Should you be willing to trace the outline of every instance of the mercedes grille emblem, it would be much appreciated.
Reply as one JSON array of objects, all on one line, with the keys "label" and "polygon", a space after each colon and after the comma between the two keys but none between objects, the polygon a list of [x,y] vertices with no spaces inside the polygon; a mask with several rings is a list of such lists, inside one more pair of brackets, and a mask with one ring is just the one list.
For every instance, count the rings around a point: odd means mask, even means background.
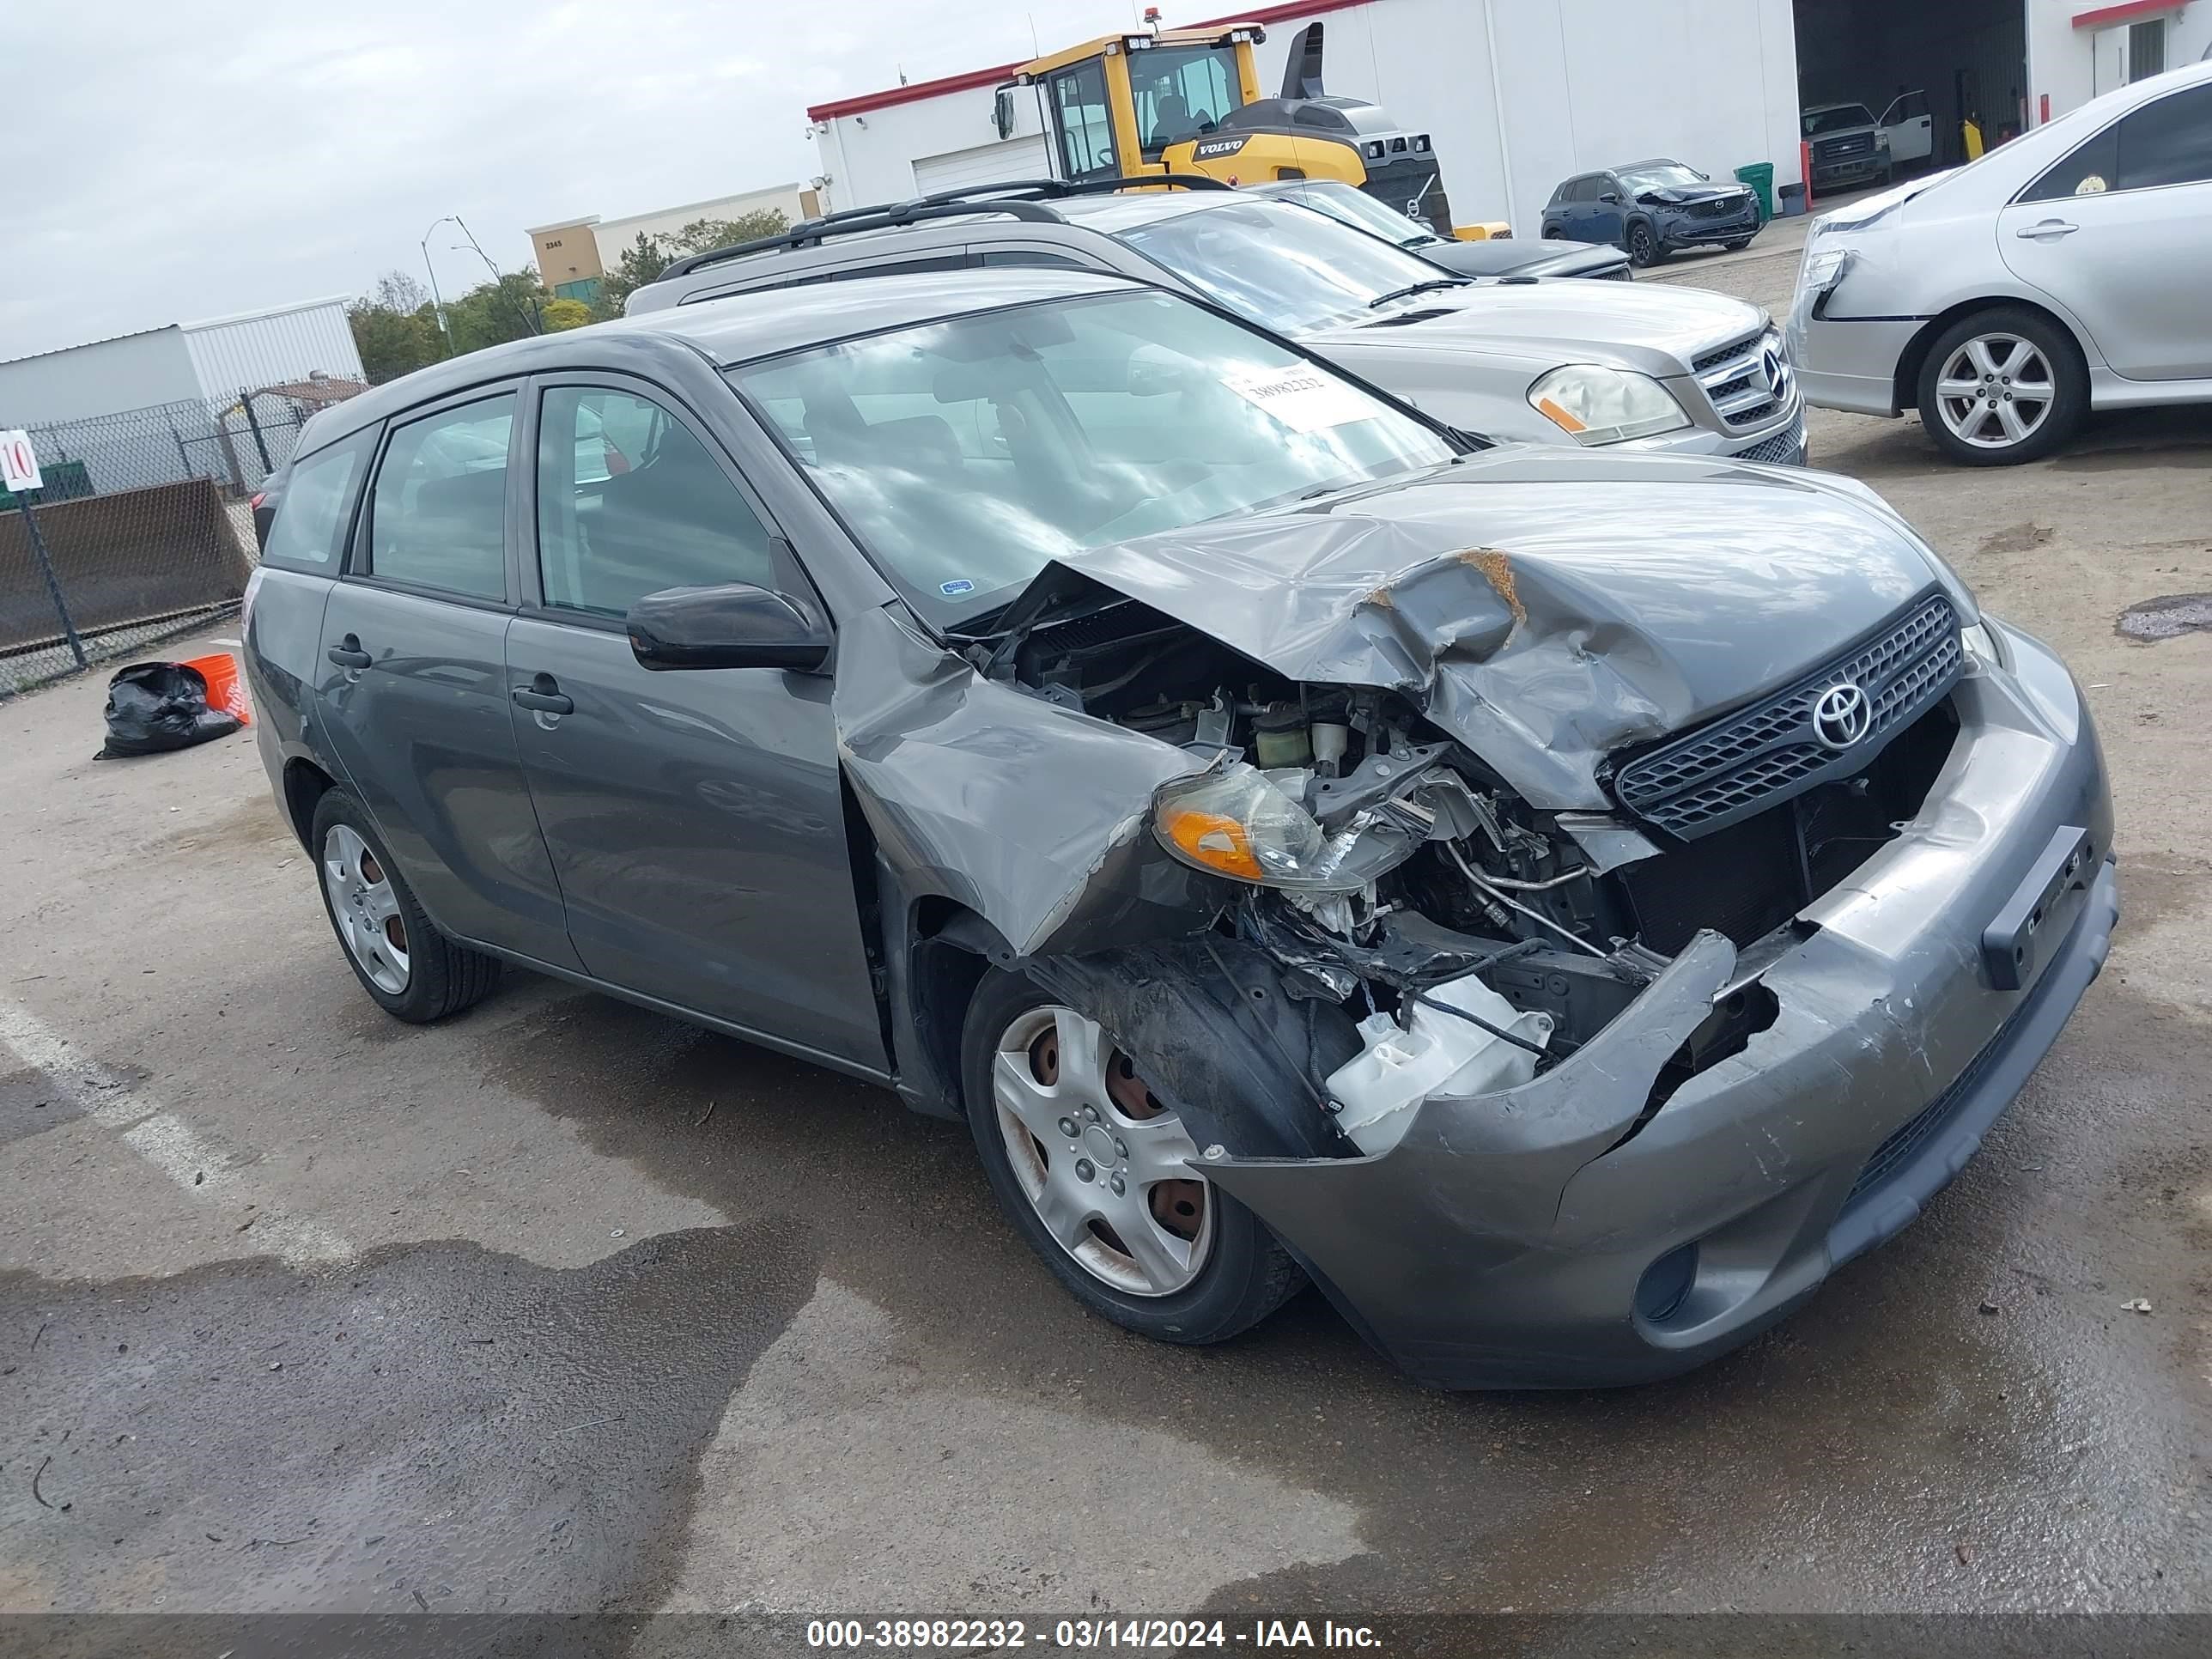
[{"label": "mercedes grille emblem", "polygon": [[1873,708],[1865,692],[1856,684],[1846,682],[1832,687],[1819,697],[1812,712],[1814,734],[1824,745],[1838,751],[1848,748],[1866,736],[1872,724]]},{"label": "mercedes grille emblem", "polygon": [[1765,352],[1762,365],[1764,375],[1771,395],[1778,400],[1786,399],[1790,390],[1791,378],[1789,364],[1778,349],[1770,349]]}]

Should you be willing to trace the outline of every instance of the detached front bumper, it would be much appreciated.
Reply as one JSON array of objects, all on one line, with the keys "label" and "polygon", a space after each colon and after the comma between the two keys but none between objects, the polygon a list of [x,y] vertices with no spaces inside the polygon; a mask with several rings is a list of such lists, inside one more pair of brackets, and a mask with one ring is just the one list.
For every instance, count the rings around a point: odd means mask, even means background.
[{"label": "detached front bumper", "polygon": [[[1802,1302],[1836,1266],[1890,1237],[1959,1171],[2050,1046],[2105,960],[2118,911],[2109,796],[2097,740],[2069,675],[2039,642],[2002,629],[2014,667],[1960,682],[1960,737],[1918,819],[1798,919],[1809,931],[1757,976],[1778,1002],[1778,1018],[1741,1053],[1690,1079],[1638,1129],[1653,1080],[1689,1031],[1736,982],[1735,950],[1718,934],[1701,933],[1634,1005],[1571,1058],[1523,1087],[1488,1097],[1431,1098],[1399,1145],[1380,1157],[1321,1160],[1208,1159],[1206,1174],[1263,1217],[1372,1343],[1424,1381],[1451,1388],[1624,1384],[1683,1371],[1744,1341]],[[2014,973],[1992,973],[1984,935],[2024,898],[2039,912],[2037,940]],[[2054,844],[2081,849],[2078,867],[2054,886],[2048,854]]]}]

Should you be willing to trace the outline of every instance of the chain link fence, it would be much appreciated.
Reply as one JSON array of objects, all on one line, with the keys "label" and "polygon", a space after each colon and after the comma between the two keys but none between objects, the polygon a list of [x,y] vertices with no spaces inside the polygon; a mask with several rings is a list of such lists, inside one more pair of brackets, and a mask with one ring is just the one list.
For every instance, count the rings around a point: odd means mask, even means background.
[{"label": "chain link fence", "polygon": [[211,404],[191,400],[27,428],[40,464],[43,487],[28,494],[34,525],[15,496],[0,491],[0,699],[17,695],[94,664],[125,658],[161,640],[193,630],[236,609],[253,567],[256,546],[250,502],[269,477],[290,458],[305,421],[319,408],[367,389],[355,382],[317,378],[295,385],[247,391]]}]

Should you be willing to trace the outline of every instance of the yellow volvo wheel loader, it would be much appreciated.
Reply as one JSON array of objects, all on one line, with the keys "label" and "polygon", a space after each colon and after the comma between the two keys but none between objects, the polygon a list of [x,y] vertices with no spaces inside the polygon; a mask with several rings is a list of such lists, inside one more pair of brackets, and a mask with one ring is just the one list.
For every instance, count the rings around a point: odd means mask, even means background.
[{"label": "yellow volvo wheel loader", "polygon": [[1056,177],[1069,183],[1149,174],[1206,175],[1237,185],[1301,178],[1340,180],[1360,189],[1440,234],[1473,240],[1510,234],[1505,224],[1454,227],[1437,160],[1426,133],[1407,133],[1374,103],[1321,93],[1323,24],[1316,21],[1294,40],[1281,96],[1261,97],[1253,49],[1266,35],[1257,24],[1237,23],[1196,30],[1152,30],[1099,37],[1024,64],[1000,93],[1000,130],[1010,132],[1013,88],[1037,88]]}]

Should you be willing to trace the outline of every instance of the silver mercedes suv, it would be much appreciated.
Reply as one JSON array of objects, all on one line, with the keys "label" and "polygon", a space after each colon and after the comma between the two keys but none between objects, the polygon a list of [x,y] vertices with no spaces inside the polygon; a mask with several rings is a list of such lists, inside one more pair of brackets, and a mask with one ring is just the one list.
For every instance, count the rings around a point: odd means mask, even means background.
[{"label": "silver mercedes suv", "polygon": [[1568,280],[1467,280],[1316,210],[1194,178],[1170,191],[1151,179],[1003,184],[829,216],[774,237],[684,259],[628,301],[633,316],[739,293],[884,274],[1009,265],[1053,266],[1112,272],[1182,291],[1283,334],[1460,429],[1496,440],[1636,449],[1801,465],[1807,459],[1803,406],[1782,335],[1761,307],[1702,289]]}]

